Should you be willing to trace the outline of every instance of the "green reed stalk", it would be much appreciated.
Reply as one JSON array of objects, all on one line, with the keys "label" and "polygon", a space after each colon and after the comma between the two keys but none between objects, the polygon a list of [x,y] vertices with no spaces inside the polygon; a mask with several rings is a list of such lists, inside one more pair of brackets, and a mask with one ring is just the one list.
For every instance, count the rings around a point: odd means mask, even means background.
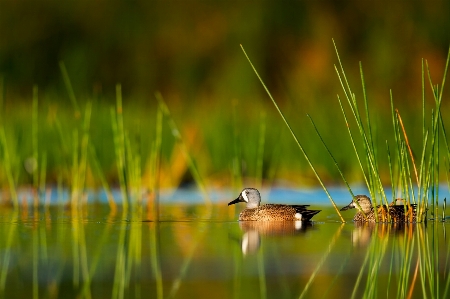
[{"label": "green reed stalk", "polygon": [[72,85],[71,81],[64,63],[65,62],[61,61],[59,63],[60,70],[62,74],[63,80],[71,102],[75,111],[75,117],[78,118],[80,117],[80,111],[75,94]]},{"label": "green reed stalk", "polygon": [[259,136],[257,152],[256,157],[257,155],[256,168],[256,184],[257,188],[262,188],[263,174],[264,150],[265,145],[266,125],[266,114],[265,112],[261,112],[260,121]]},{"label": "green reed stalk", "polygon": [[39,181],[38,174],[39,174],[38,169],[38,163],[39,159],[38,152],[39,154],[38,145],[38,85],[33,86],[32,110],[32,126],[31,130],[32,138],[32,155],[33,163],[36,163],[36,169],[31,168],[32,174],[33,186],[36,191],[38,190],[38,179]]},{"label": "green reed stalk", "polygon": [[194,160],[191,155],[190,155],[186,144],[183,140],[181,136],[180,132],[173,119],[170,112],[168,107],[165,102],[160,92],[156,92],[155,96],[158,101],[160,109],[162,110],[167,119],[168,124],[171,129],[172,134],[180,148],[187,162],[189,168],[199,189],[203,193],[204,197],[205,204],[210,205],[212,204],[211,200],[206,189],[204,182],[199,172]]},{"label": "green reed stalk", "polygon": [[12,161],[8,147],[5,131],[4,127],[0,125],[0,149],[2,149],[3,153],[3,164],[5,171],[10,191],[12,204],[16,210],[19,207],[18,198],[12,167]]},{"label": "green reed stalk", "polygon": [[80,192],[84,192],[85,187],[86,183],[86,177],[88,162],[88,151],[90,135],[89,136],[90,130],[90,126],[92,110],[92,104],[89,100],[86,105],[84,116],[83,127],[83,133],[81,142],[81,146],[80,169],[79,178],[80,176]]},{"label": "green reed stalk", "polygon": [[116,157],[116,162],[118,173],[119,182],[121,191],[122,198],[123,210],[124,216],[128,211],[129,205],[127,187],[127,183],[125,175],[126,172],[125,167],[125,135],[123,121],[122,94],[121,90],[121,86],[119,83],[116,87],[116,111],[113,107],[111,109],[112,127],[114,139],[114,146]]},{"label": "green reed stalk", "polygon": [[78,210],[78,201],[80,189],[79,188],[79,166],[80,168],[79,161],[79,153],[78,149],[79,143],[78,130],[74,128],[72,139],[73,144],[72,155],[71,183],[71,200],[70,198],[72,210],[74,212]]},{"label": "green reed stalk", "polygon": [[150,161],[151,169],[151,177],[150,186],[152,194],[149,196],[148,207],[146,208],[150,209],[150,206],[153,206],[152,213],[153,211],[152,219],[156,222],[159,218],[159,189],[160,175],[161,153],[162,140],[163,118],[163,113],[160,107],[158,106],[156,116],[156,125],[155,140],[153,144],[152,149]]},{"label": "green reed stalk", "polygon": [[[47,153],[45,152],[43,152],[41,156],[42,161],[41,159],[39,178],[39,187],[38,189],[41,194],[44,194],[46,186],[46,179],[47,161]],[[48,204],[45,205],[48,207]]]},{"label": "green reed stalk", "polygon": [[291,133],[299,148],[303,154],[308,163],[329,199],[336,211],[342,222],[345,222],[340,212],[335,203],[317,172],[299,141],[288,122],[279,107],[261,78],[255,67],[253,65],[250,59],[241,44],[241,48],[248,61],[262,85],[281,117]]},{"label": "green reed stalk", "polygon": [[345,177],[339,166],[339,165],[329,149],[323,139],[315,124],[313,120],[309,114],[307,114],[316,132],[325,148],[332,159],[337,169],[341,176],[341,177],[346,185],[347,188],[353,199],[354,195],[355,196],[352,191],[350,186],[345,178]]},{"label": "green reed stalk", "polygon": [[389,171],[391,184],[392,194],[392,202],[395,202],[396,196],[396,192],[394,176],[392,162],[390,150],[388,143],[386,139],[386,150],[387,154]]},{"label": "green reed stalk", "polygon": [[[237,119],[238,119],[237,114],[237,109],[238,101],[233,99],[232,104],[232,113],[233,135],[233,148],[232,171],[232,177],[233,187],[236,192],[241,191],[243,187],[242,168],[242,157],[239,137],[239,133]],[[233,206],[233,211],[236,208]]]},{"label": "green reed stalk", "polygon": [[[340,73],[336,65],[335,69],[344,92],[346,98],[355,120],[360,134],[363,140],[363,146],[367,161],[368,175],[368,179],[366,179],[367,186],[373,198],[375,205],[377,205],[377,199],[376,194],[380,194],[383,201],[387,204],[387,199],[381,181],[380,174],[378,170],[378,163],[376,157],[376,149],[372,139],[370,119],[368,108],[367,98],[365,90],[365,83],[362,81],[364,104],[366,108],[366,113],[368,130],[366,131],[363,124],[361,115],[360,115],[355,95],[351,89],[344,70],[336,45],[333,41],[340,68]],[[364,79],[361,63],[360,68],[361,79],[364,80]],[[347,120],[346,122],[349,130],[350,130]]]},{"label": "green reed stalk", "polygon": [[[367,176],[364,170],[364,166],[363,165],[359,154],[356,147],[352,132],[348,123],[347,117],[341,101],[339,95],[337,96],[340,106],[347,128],[350,138],[351,142],[357,158],[359,164],[363,174],[363,176],[367,186],[371,185],[370,184]],[[359,210],[363,212],[362,213],[365,219],[367,219],[366,215],[365,214],[360,207],[358,202],[354,202],[359,206]],[[377,209],[375,209],[375,215],[377,218]],[[351,193],[352,195],[353,197],[353,193]]]},{"label": "green reed stalk", "polygon": [[[395,193],[397,188],[401,183],[401,163],[399,163],[400,159],[401,159],[400,155],[401,149],[401,137],[399,125],[399,121],[396,113],[395,112],[393,96],[392,90],[389,91],[390,99],[391,115],[393,128],[395,149],[395,162],[396,160],[395,166],[396,176],[392,175],[391,181],[391,185],[393,197],[393,203],[396,198]],[[396,177],[397,181],[394,180],[394,177]]]},{"label": "green reed stalk", "polygon": [[132,150],[131,142],[128,134],[125,138],[125,159],[126,163],[125,166],[125,170],[127,181],[127,186],[129,199],[133,210],[139,201],[139,193],[141,184],[140,181],[141,177],[140,164],[140,154]]},{"label": "green reed stalk", "polygon": [[112,194],[111,189],[109,185],[101,168],[95,149],[93,145],[89,143],[89,149],[91,160],[90,158],[91,163],[90,163],[93,167],[94,173],[95,171],[95,176],[100,180],[102,187],[106,194],[108,202],[111,212],[115,213],[117,210],[117,205],[114,200],[114,198]]},{"label": "green reed stalk", "polygon": [[[0,115],[2,120],[3,118],[3,111],[4,105],[5,91],[4,76],[0,75]],[[0,124],[2,123],[0,119]]]}]

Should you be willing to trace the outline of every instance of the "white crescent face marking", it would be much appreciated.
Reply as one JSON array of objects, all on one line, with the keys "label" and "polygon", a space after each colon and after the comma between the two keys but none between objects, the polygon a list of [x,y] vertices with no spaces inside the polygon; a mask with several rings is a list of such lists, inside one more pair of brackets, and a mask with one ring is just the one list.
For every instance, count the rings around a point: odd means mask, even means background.
[{"label": "white crescent face marking", "polygon": [[241,194],[245,201],[248,203],[249,201],[247,196],[245,190],[244,191],[243,190]]}]

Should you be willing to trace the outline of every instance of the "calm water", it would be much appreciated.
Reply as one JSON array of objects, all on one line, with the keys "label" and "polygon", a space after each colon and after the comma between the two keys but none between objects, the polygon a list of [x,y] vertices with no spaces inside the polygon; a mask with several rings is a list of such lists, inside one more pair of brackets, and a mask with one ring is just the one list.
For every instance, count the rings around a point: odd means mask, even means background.
[{"label": "calm water", "polygon": [[[449,241],[446,235],[450,228],[448,222],[438,222],[401,226],[383,225],[357,226],[351,222],[344,224],[338,223],[333,209],[327,207],[315,217],[316,221],[310,225],[295,223],[260,224],[256,223],[239,223],[235,219],[242,206],[232,208],[223,203],[217,203],[210,209],[198,204],[192,205],[174,203],[161,206],[161,221],[151,222],[144,210],[133,215],[111,214],[107,206],[103,204],[91,205],[76,217],[72,211],[56,207],[14,211],[6,208],[0,209],[0,298],[7,298],[352,298],[370,297],[375,298],[445,298],[449,296],[450,274]],[[351,212],[343,215],[349,220],[354,216]]]}]

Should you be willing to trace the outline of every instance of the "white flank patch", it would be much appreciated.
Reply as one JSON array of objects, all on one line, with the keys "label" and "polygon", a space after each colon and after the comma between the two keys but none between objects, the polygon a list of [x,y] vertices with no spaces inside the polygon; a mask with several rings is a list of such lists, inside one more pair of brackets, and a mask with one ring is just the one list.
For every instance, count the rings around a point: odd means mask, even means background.
[{"label": "white flank patch", "polygon": [[302,227],[302,221],[295,221],[295,228],[296,230],[300,230]]},{"label": "white flank patch", "polygon": [[302,220],[302,214],[300,213],[296,213],[294,217],[298,220]]},{"label": "white flank patch", "polygon": [[245,201],[248,203],[249,201],[247,196],[245,190],[244,191],[243,190],[241,194]]}]

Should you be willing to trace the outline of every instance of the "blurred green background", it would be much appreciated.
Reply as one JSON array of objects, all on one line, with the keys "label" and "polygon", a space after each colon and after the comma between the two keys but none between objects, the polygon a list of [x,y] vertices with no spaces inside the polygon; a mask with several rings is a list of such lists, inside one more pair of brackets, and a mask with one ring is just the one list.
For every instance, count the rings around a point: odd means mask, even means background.
[{"label": "blurred green background", "polygon": [[[2,119],[10,150],[13,154],[14,176],[20,184],[30,183],[30,174],[23,169],[22,164],[32,154],[31,135],[31,106],[33,85],[39,87],[39,152],[47,155],[47,180],[54,183],[62,168],[69,168],[71,157],[70,142],[61,140],[54,124],[57,119],[69,138],[81,120],[76,117],[58,63],[64,61],[82,112],[85,102],[93,102],[90,140],[96,150],[103,171],[110,182],[117,183],[117,178],[112,138],[110,109],[115,103],[115,85],[120,82],[123,93],[125,127],[135,150],[141,154],[144,179],[154,136],[157,103],[153,93],[158,90],[162,93],[202,175],[211,184],[228,186],[237,172],[245,177],[257,177],[257,155],[261,124],[266,124],[263,160],[263,178],[267,180],[286,180],[298,185],[316,183],[314,176],[249,65],[238,45],[242,44],[286,116],[320,174],[328,182],[340,182],[337,172],[316,135],[306,114],[311,115],[342,169],[351,181],[361,181],[361,175],[336,96],[343,93],[334,69],[337,59],[331,39],[335,40],[347,73],[359,101],[362,97],[358,62],[362,62],[371,111],[377,138],[380,142],[380,155],[384,155],[385,141],[393,139],[388,91],[392,89],[395,106],[399,109],[416,155],[420,152],[422,131],[421,122],[422,113],[421,58],[427,59],[434,83],[441,83],[449,43],[450,21],[450,1],[430,1],[181,1],[0,1],[0,64]],[[192,180],[168,129],[165,124],[162,157],[163,186],[176,186]],[[427,82],[426,95],[426,112],[428,118],[434,104]],[[445,93],[442,109],[444,121],[449,113],[448,92]],[[387,161],[382,157],[381,172],[388,178]],[[88,184],[95,186],[99,184],[92,172]],[[5,174],[0,172],[0,181],[5,182]],[[238,171],[232,161],[239,161]]]}]

